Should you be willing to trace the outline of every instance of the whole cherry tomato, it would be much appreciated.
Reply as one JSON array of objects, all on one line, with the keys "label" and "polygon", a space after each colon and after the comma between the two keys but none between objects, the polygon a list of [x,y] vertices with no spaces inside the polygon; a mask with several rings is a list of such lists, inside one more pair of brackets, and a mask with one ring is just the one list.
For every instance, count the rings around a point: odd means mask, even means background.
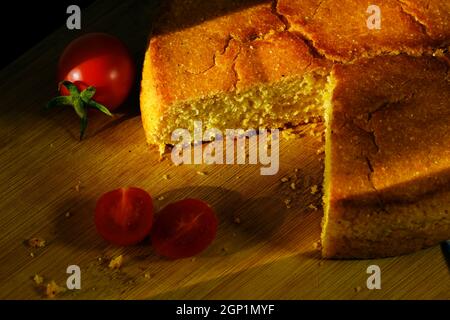
[{"label": "whole cherry tomato", "polygon": [[[133,61],[127,48],[120,40],[113,36],[103,33],[91,33],[80,37],[71,42],[66,48],[60,58],[58,66],[58,81],[69,81],[75,84],[80,91],[85,89],[91,86],[95,88],[96,92],[93,98],[96,102],[106,106],[111,112],[123,103],[129,94],[135,79],[135,69]],[[62,86],[63,92],[66,96],[69,92]]]},{"label": "whole cherry tomato", "polygon": [[83,136],[87,126],[87,108],[96,109],[108,115],[125,101],[130,92],[135,80],[135,68],[132,57],[124,44],[116,37],[103,33],[90,33],[76,39],[69,44],[61,55],[58,65],[58,78],[61,96],[52,99],[47,106],[48,109],[58,106],[65,105],[72,105],[81,120],[80,140]]}]

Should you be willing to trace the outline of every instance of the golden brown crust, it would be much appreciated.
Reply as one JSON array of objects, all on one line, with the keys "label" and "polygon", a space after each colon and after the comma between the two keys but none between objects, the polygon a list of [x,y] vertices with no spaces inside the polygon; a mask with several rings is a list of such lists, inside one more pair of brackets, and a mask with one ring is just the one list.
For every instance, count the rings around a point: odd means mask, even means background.
[{"label": "golden brown crust", "polygon": [[237,89],[246,89],[260,83],[273,83],[279,81],[284,78],[302,75],[309,72],[315,72],[321,74],[328,74],[331,68],[331,63],[326,60],[317,58],[312,55],[309,48],[301,38],[296,34],[285,31],[268,35],[263,39],[242,44],[240,52],[236,60],[235,69],[238,78]]},{"label": "golden brown crust", "polygon": [[[272,11],[270,1],[235,12],[232,10],[236,2],[225,0],[208,1],[208,6],[201,6],[206,2],[197,0],[184,1],[174,0],[171,7],[176,9],[169,11],[169,15],[164,17],[164,23],[157,26],[158,35],[151,39],[149,49],[155,80],[162,85],[157,88],[161,103],[168,104],[178,100],[193,99],[219,92],[225,92],[234,89],[237,80],[233,65],[242,44],[261,37],[270,33],[283,31],[285,26]],[[216,18],[192,25],[187,22],[192,19],[186,11],[201,16],[217,15]],[[220,16],[215,10],[229,12],[224,16]],[[178,25],[178,29],[173,28],[173,24]],[[166,21],[171,21],[168,26]],[[186,23],[189,27],[183,27]]]},{"label": "golden brown crust", "polygon": [[[314,47],[328,58],[339,61],[350,61],[360,57],[373,56],[386,53],[393,54],[404,52],[415,55],[419,55],[425,52],[431,52],[432,48],[443,44],[444,40],[449,40],[448,28],[443,32],[447,26],[448,20],[448,10],[444,11],[448,5],[433,5],[433,11],[422,9],[423,21],[430,21],[435,17],[440,17],[441,23],[437,22],[430,24],[431,35],[440,34],[440,36],[432,37],[426,33],[422,25],[410,15],[406,13],[398,0],[385,0],[376,2],[381,11],[381,30],[372,30],[367,27],[367,21],[370,15],[367,11],[368,7],[374,3],[368,0],[279,0],[277,8],[278,12],[285,17],[290,24],[290,30],[296,30],[301,33],[314,44]],[[429,2],[437,3],[438,0]]]},{"label": "golden brown crust", "polygon": [[325,231],[324,252],[327,257],[380,257],[405,253],[443,241],[450,237],[450,137],[448,133],[450,129],[450,84],[448,76],[448,65],[440,59],[429,57],[416,58],[402,55],[360,60],[351,65],[336,65],[333,70],[333,76],[336,82],[332,100],[333,108],[330,126],[331,134],[331,149],[328,155],[331,159],[328,226]]},{"label": "golden brown crust", "polygon": [[450,37],[450,1],[434,0],[419,1],[415,0],[399,0],[404,11],[424,27],[426,33],[433,39],[444,42],[444,46],[449,43]]}]

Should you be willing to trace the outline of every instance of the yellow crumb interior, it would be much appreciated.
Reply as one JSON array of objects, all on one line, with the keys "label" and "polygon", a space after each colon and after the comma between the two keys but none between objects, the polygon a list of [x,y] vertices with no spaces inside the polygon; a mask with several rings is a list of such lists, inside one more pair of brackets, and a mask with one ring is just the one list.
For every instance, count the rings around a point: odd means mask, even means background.
[{"label": "yellow crumb interior", "polygon": [[214,128],[223,132],[227,129],[254,129],[265,128],[269,129],[282,128],[321,119],[323,112],[323,102],[327,80],[325,76],[310,73],[300,77],[293,77],[284,79],[276,83],[258,85],[246,90],[217,94],[193,100],[178,102],[165,109],[159,116],[151,119],[153,131],[148,137],[150,143],[161,144],[176,144],[171,139],[172,132],[177,129],[188,129],[192,134],[195,121],[202,121],[204,130]]}]

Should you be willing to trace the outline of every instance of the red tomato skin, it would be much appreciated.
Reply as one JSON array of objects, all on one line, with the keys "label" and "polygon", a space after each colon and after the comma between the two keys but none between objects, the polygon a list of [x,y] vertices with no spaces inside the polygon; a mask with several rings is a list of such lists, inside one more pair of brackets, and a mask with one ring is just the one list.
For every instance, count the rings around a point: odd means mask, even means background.
[{"label": "red tomato skin", "polygon": [[[90,86],[95,87],[97,91],[93,99],[97,102],[106,106],[111,112],[119,107],[125,100],[130,92],[135,80],[135,66],[132,58],[127,48],[120,40],[113,36],[103,33],[89,33],[74,40],[67,46],[60,58],[58,65],[58,81],[67,80],[76,84],[80,91]],[[68,95],[68,90],[62,86],[61,94]]]},{"label": "red tomato skin", "polygon": [[197,255],[206,249],[212,242],[216,236],[218,223],[216,216],[210,206],[205,202],[195,199],[186,199],[168,205],[156,216],[151,236],[152,244],[157,254],[170,259],[178,259],[191,257]]},{"label": "red tomato skin", "polygon": [[106,241],[119,246],[126,246],[138,244],[144,240],[150,233],[153,223],[153,204],[151,196],[144,190],[137,188],[122,188],[103,194],[97,201],[95,212],[95,223],[97,231]]}]

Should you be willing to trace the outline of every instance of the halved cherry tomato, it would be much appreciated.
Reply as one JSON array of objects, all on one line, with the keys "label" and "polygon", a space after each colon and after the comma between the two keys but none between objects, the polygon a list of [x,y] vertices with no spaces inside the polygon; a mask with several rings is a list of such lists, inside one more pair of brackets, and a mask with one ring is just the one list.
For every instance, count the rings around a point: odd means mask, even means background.
[{"label": "halved cherry tomato", "polygon": [[214,212],[208,204],[200,200],[192,199],[186,199],[168,205],[156,216],[151,238],[153,247],[159,255],[172,259],[186,258],[197,255],[207,248],[215,238],[218,224],[216,216]]},{"label": "halved cherry tomato", "polygon": [[144,190],[137,188],[121,188],[107,193],[103,195],[98,199],[95,211],[95,222],[97,230],[104,239],[113,244],[125,246],[137,244],[149,235],[153,222],[153,205],[151,196]]}]

